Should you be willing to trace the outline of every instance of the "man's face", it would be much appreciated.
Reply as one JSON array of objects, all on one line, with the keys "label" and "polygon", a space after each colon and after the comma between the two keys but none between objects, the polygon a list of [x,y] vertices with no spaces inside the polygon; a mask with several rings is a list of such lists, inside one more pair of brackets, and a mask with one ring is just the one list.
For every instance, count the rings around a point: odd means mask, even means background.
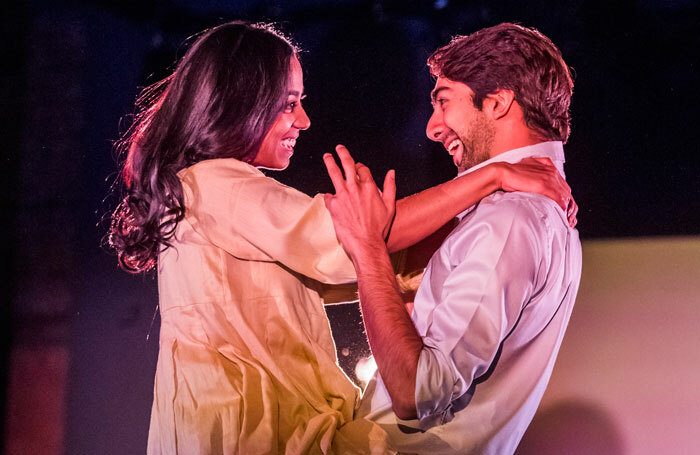
[{"label": "man's face", "polygon": [[426,129],[427,137],[434,141],[441,142],[453,158],[455,164],[460,172],[470,168],[490,158],[495,133],[495,129],[491,119],[483,112],[477,109],[473,103],[473,92],[468,85],[441,77],[437,79],[435,87],[431,93],[433,113],[428,122]]}]

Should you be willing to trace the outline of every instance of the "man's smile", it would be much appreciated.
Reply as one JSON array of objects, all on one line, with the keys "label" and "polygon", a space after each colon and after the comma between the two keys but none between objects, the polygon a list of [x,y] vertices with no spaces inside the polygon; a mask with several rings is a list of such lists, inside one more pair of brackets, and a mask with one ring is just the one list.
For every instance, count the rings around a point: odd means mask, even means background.
[{"label": "man's smile", "polygon": [[462,160],[463,155],[464,151],[464,145],[458,137],[454,137],[454,138],[446,140],[443,144],[449,154],[453,157],[453,161],[456,166],[459,166]]}]

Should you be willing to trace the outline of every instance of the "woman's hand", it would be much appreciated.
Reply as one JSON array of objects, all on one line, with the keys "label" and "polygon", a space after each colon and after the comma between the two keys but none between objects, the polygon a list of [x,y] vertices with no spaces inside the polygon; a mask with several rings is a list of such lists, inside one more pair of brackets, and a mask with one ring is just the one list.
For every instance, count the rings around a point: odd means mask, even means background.
[{"label": "woman's hand", "polygon": [[577,217],[578,207],[571,194],[571,189],[549,158],[526,158],[515,164],[504,162],[494,163],[494,166],[499,166],[499,187],[505,191],[521,191],[541,194],[553,200],[565,211],[570,226],[575,227],[577,223]]},{"label": "woman's hand", "polygon": [[356,251],[369,243],[384,242],[388,235],[395,212],[395,196],[396,190],[393,170],[388,172],[384,180],[383,191],[378,189],[368,168],[360,163],[355,163],[345,146],[337,145],[336,150],[341,162],[345,176],[341,172],[331,154],[325,154],[323,158],[329,175],[336,191],[335,195],[325,194],[325,203],[332,216],[336,234],[350,256],[354,258]]}]

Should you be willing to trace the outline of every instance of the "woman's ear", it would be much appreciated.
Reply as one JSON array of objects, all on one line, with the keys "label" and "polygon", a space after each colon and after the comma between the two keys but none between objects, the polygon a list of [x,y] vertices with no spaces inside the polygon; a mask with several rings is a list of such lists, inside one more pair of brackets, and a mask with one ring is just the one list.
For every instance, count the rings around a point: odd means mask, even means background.
[{"label": "woman's ear", "polygon": [[509,113],[514,101],[514,94],[513,90],[499,89],[497,91],[491,94],[487,95],[483,102],[485,111],[495,120],[505,117]]}]

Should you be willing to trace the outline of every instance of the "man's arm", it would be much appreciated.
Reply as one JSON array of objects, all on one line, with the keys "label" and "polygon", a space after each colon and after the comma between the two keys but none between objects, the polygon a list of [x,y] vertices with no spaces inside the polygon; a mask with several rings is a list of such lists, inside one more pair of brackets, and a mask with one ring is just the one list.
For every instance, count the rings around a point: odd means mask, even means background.
[{"label": "man's arm", "polygon": [[387,176],[382,194],[378,192],[368,168],[354,163],[348,154],[339,154],[345,173],[345,180],[331,155],[323,157],[336,190],[336,196],[326,195],[326,204],[333,217],[336,233],[353,261],[356,269],[361,306],[367,334],[372,351],[390,395],[394,412],[402,419],[416,418],[415,394],[416,373],[422,342],[402,301],[383,237],[393,217],[395,188],[391,173]]},{"label": "man's arm", "polygon": [[[437,281],[441,288],[434,297],[439,299],[430,316],[432,322],[424,338],[419,336],[407,313],[398,311],[396,292],[392,292],[393,274],[378,241],[353,248],[350,254],[357,271],[361,305],[369,342],[395,413],[401,419],[423,418],[442,415],[449,410],[452,402],[468,390],[474,380],[489,369],[503,340],[516,323],[523,306],[539,288],[538,271],[539,259],[548,245],[541,217],[522,210],[518,202],[510,200],[496,205],[492,202],[481,208],[473,223],[457,232],[450,242],[450,263],[456,266],[443,265],[441,272],[436,272],[436,263],[431,272],[445,274]],[[330,211],[344,210],[344,205],[339,204]],[[341,241],[348,240],[349,233],[343,232]],[[334,219],[337,228],[342,221]]]},{"label": "man's arm", "polygon": [[[452,400],[467,390],[477,372],[487,370],[503,338],[519,314],[522,304],[532,292],[539,247],[548,243],[533,234],[542,230],[540,217],[517,217],[519,204],[510,202],[497,210],[495,206],[483,210],[484,218],[470,234],[461,238],[460,256],[455,258],[459,265],[445,281],[440,304],[433,316],[439,337],[422,339],[403,307],[383,238],[386,220],[393,208],[387,197],[387,180],[383,194],[379,193],[367,168],[340,154],[347,181],[343,178],[332,157],[324,157],[327,168],[336,189],[336,196],[326,195],[326,204],[331,213],[337,235],[356,266],[362,310],[368,338],[381,375],[392,402],[392,407],[398,418],[409,419],[445,412]],[[417,371],[422,361],[427,366],[431,378],[451,378],[447,381],[422,381],[417,391]],[[462,360],[459,369],[451,360],[452,348],[460,346]],[[462,344],[466,333],[474,333],[472,339],[467,345]],[[417,409],[416,394],[421,397],[422,409]]]},{"label": "man's arm", "polygon": [[422,340],[415,328],[401,298],[385,244],[379,236],[369,240],[350,254],[357,271],[359,297],[365,328],[370,346],[379,370],[391,399],[393,412],[401,419],[413,419],[417,418],[415,398],[416,375],[420,353],[423,346]]}]

